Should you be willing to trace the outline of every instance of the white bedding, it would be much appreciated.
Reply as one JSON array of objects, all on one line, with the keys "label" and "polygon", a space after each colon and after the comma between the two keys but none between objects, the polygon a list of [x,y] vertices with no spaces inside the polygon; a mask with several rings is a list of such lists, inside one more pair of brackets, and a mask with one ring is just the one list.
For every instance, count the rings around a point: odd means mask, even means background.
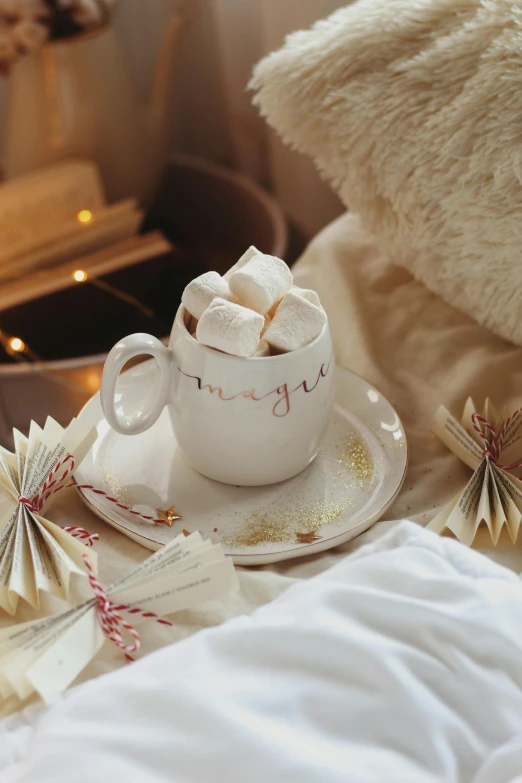
[{"label": "white bedding", "polygon": [[441,538],[405,521],[376,542],[359,550],[316,578],[297,583],[271,604],[159,651],[116,672],[78,687],[38,718],[33,726],[25,725],[23,714],[4,724],[0,739],[0,780],[4,783],[173,783],[268,783],[377,783],[433,783],[438,782],[513,783],[522,767],[522,692],[522,583],[517,575],[448,538]]}]

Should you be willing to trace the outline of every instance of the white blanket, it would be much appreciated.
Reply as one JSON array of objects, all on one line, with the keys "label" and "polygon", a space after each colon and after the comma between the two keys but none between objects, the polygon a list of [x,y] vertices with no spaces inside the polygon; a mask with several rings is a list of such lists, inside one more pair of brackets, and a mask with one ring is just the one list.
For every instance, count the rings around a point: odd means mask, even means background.
[{"label": "white blanket", "polygon": [[161,650],[125,668],[78,687],[38,718],[34,726],[24,725],[23,713],[4,725],[0,740],[0,781],[12,783],[172,783],[246,783],[348,783],[513,782],[522,766],[521,742],[515,741],[522,728],[522,583],[518,576],[450,539],[439,538],[406,521],[378,540],[315,578],[295,584],[273,603]]}]

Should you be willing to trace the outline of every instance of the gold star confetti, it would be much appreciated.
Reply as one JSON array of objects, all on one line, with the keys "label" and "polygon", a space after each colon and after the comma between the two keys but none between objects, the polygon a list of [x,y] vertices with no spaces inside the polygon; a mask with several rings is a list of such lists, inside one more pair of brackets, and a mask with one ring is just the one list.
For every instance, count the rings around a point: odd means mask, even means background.
[{"label": "gold star confetti", "polygon": [[156,509],[157,513],[162,520],[164,520],[169,527],[177,520],[182,519],[182,515],[177,514],[175,511],[175,507],[171,506],[168,510]]},{"label": "gold star confetti", "polygon": [[299,533],[301,532],[296,533],[296,539],[297,543],[304,544],[311,543],[322,538],[318,536],[315,531],[311,531],[306,533]]},{"label": "gold star confetti", "polygon": [[376,474],[373,458],[366,442],[358,433],[352,431],[341,435],[335,442],[322,447],[318,471],[326,477],[326,492],[322,489],[318,498],[304,487],[302,493],[294,489],[294,497],[290,500],[280,498],[262,505],[244,516],[238,515],[236,525],[232,522],[227,530],[221,532],[221,539],[226,546],[240,549],[280,543],[294,543],[299,540],[296,535],[319,534],[320,529],[329,525],[333,525],[349,511],[357,508],[375,480]]},{"label": "gold star confetti", "polygon": [[185,537],[187,537],[191,535],[189,531],[185,529],[182,529],[182,532]]}]

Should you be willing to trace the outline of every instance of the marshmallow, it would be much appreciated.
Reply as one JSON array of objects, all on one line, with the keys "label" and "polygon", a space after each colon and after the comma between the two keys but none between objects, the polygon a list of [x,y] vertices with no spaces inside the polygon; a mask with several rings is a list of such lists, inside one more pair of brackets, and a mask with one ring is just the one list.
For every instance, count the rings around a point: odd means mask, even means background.
[{"label": "marshmallow", "polygon": [[280,352],[287,352],[296,350],[306,345],[319,335],[327,319],[323,309],[310,302],[299,294],[289,292],[282,299],[271,323],[263,336],[264,340],[274,349]]},{"label": "marshmallow", "polygon": [[242,306],[218,297],[214,299],[205,311],[198,322],[196,333],[197,340],[201,343],[229,354],[244,357],[252,356],[257,349],[264,324],[263,316]]},{"label": "marshmallow", "polygon": [[243,305],[264,315],[290,290],[293,280],[292,273],[284,261],[272,256],[262,254],[258,254],[249,259],[245,264],[230,275],[229,282],[230,289]]},{"label": "marshmallow", "polygon": [[314,290],[310,289],[304,289],[298,286],[294,285],[290,288],[291,292],[297,294],[318,307],[321,307],[320,299],[318,295]]},{"label": "marshmallow", "polygon": [[267,342],[261,339],[256,350],[252,356],[255,357],[265,357],[270,355],[270,348]]},{"label": "marshmallow", "polygon": [[186,287],[182,296],[182,303],[188,312],[197,319],[200,319],[206,309],[216,297],[235,302],[237,301],[235,297],[230,291],[228,283],[215,271],[211,271],[205,273],[191,281]]},{"label": "marshmallow", "polygon": [[227,282],[232,274],[236,271],[240,269],[252,258],[257,255],[261,255],[260,251],[255,248],[254,246],[250,246],[235,264],[225,273],[224,278]]},{"label": "marshmallow", "polygon": [[270,309],[266,315],[266,318],[273,319],[274,316],[280,301],[279,299]]},{"label": "marshmallow", "polygon": [[267,313],[264,318],[264,326],[261,333],[261,335],[262,337],[264,333],[270,324],[272,319]]}]

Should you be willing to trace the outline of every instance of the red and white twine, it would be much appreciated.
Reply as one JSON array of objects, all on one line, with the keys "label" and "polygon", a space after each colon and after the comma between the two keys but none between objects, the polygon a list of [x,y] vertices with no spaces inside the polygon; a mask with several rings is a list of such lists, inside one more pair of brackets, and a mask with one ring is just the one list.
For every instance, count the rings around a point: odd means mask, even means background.
[{"label": "red and white twine", "polygon": [[94,494],[102,496],[108,501],[114,504],[116,507],[126,511],[133,515],[138,517],[146,521],[156,524],[165,524],[166,520],[154,517],[155,516],[144,514],[133,509],[133,508],[121,503],[118,499],[112,496],[106,492],[89,484],[78,484],[73,480],[69,486],[76,486],[77,489],[82,490],[86,490]]},{"label": "red and white twine", "polygon": [[[130,507],[123,504],[106,492],[89,484],[78,485],[74,478],[70,482],[65,483],[74,469],[75,464],[73,456],[69,454],[63,460],[58,462],[54,467],[40,489],[33,497],[29,498],[22,495],[18,496],[18,502],[26,506],[29,511],[39,514],[47,501],[53,494],[65,488],[74,486],[78,489],[89,491],[104,497],[119,508],[146,521],[156,524],[165,524],[166,520],[139,512]],[[91,534],[83,528],[76,526],[69,526],[61,528],[74,537],[80,539],[85,546],[90,547],[99,539],[99,534]]]},{"label": "red and white twine", "polygon": [[63,531],[69,533],[72,537],[76,538],[81,539],[83,544],[88,547],[92,547],[96,541],[99,541],[99,535],[96,533],[90,534],[86,529],[76,526],[67,526],[62,528]]},{"label": "red and white twine", "polygon": [[[122,650],[129,661],[134,660],[132,654],[140,649],[140,637],[133,625],[123,619],[120,613],[138,614],[161,624],[171,626],[171,622],[160,617],[153,612],[144,610],[138,607],[130,607],[124,604],[116,605],[109,599],[95,575],[88,557],[85,553],[83,557],[88,578],[94,593],[100,624],[106,636]],[[67,481],[74,468],[74,458],[70,454],[56,464],[37,493],[32,497],[19,496],[18,501],[33,513],[39,514],[51,495],[67,487],[75,486],[79,489],[92,491],[96,494],[105,496],[109,501],[115,503],[118,507],[144,519],[159,524],[164,524],[166,520],[156,519],[152,516],[142,514],[120,503],[105,492],[90,485],[78,485],[74,479]],[[82,540],[85,546],[91,547],[99,538],[98,534],[91,534],[84,529],[75,525],[61,528],[74,537]],[[123,637],[124,631],[133,639],[128,644]]]},{"label": "red and white twine", "polygon": [[522,467],[522,461],[508,465],[503,465],[499,464],[500,456],[504,446],[504,440],[509,426],[514,419],[522,413],[522,408],[519,408],[510,415],[503,423],[497,432],[487,419],[478,413],[472,413],[472,423],[473,427],[485,444],[482,453],[483,458],[487,457],[499,468],[506,471],[512,471]]},{"label": "red and white twine", "polygon": [[[29,510],[35,513],[39,513],[50,496],[67,485],[63,484],[74,468],[74,458],[69,453],[63,461],[59,461],[54,467],[38,492],[32,498],[28,498],[22,495],[19,496],[18,502],[26,505]],[[56,476],[67,463],[69,463],[59,478]]]},{"label": "red and white twine", "polygon": [[[39,513],[42,511],[43,507],[51,495],[71,484],[64,484],[74,468],[74,458],[69,453],[64,460],[58,462],[54,467],[38,492],[32,498],[28,498],[22,495],[19,496],[18,502],[26,506],[30,512]],[[81,539],[85,546],[90,547],[94,545],[95,541],[99,540],[99,534],[91,534],[86,530],[78,526],[69,526],[61,528],[73,537]],[[66,469],[59,475],[62,468]]]},{"label": "red and white twine", "polygon": [[[133,625],[123,619],[120,612],[127,612],[131,614],[138,614],[146,618],[151,619],[163,625],[172,626],[171,622],[150,611],[146,611],[138,607],[130,607],[124,604],[116,605],[110,600],[94,573],[87,554],[83,556],[89,581],[95,596],[99,620],[103,631],[109,640],[115,644],[122,650],[128,660],[133,661],[132,653],[136,653],[139,649],[141,644],[140,635]],[[126,643],[123,637],[124,630],[132,638],[132,642]]]}]

